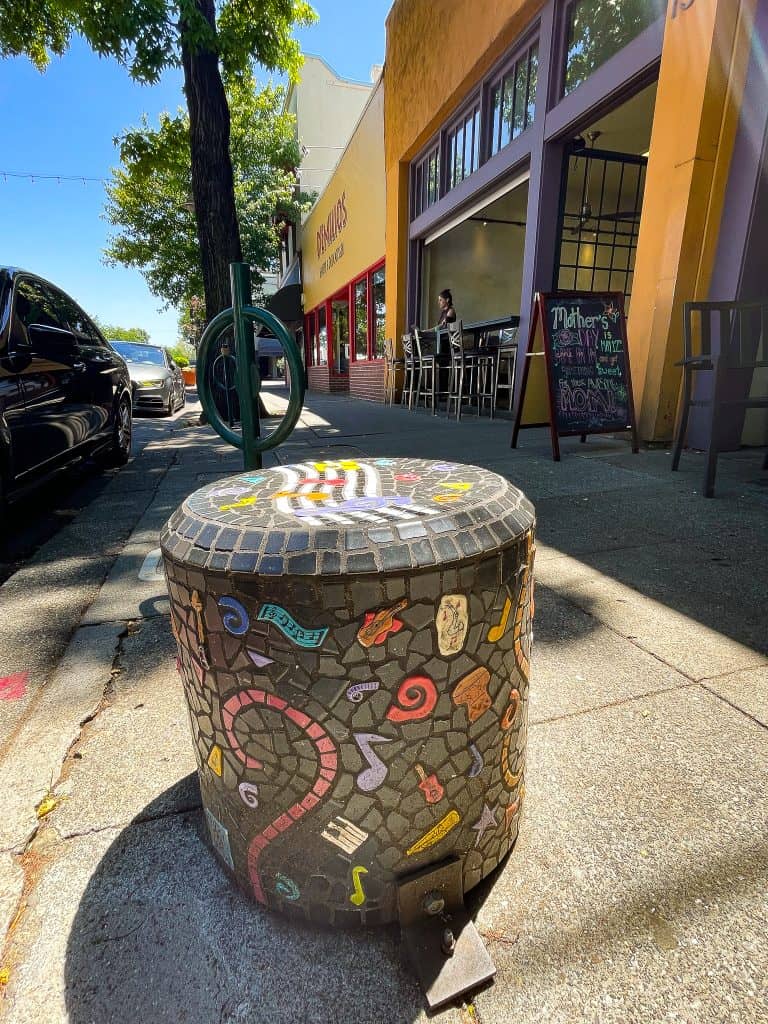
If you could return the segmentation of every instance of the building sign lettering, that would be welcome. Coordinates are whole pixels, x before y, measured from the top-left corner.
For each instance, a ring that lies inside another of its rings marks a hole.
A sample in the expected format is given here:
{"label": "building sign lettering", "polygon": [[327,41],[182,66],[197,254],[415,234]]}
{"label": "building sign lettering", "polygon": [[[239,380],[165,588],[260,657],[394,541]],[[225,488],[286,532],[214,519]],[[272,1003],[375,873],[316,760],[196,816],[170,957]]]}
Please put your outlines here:
{"label": "building sign lettering", "polygon": [[330,253],[326,259],[320,264],[319,276],[323,277],[325,273],[333,267],[344,255],[344,245],[342,242],[334,251]]}
{"label": "building sign lettering", "polygon": [[337,238],[346,226],[348,218],[346,203],[346,192],[342,191],[341,196],[333,206],[326,220],[316,232],[317,256],[319,260],[325,253],[327,249]]}

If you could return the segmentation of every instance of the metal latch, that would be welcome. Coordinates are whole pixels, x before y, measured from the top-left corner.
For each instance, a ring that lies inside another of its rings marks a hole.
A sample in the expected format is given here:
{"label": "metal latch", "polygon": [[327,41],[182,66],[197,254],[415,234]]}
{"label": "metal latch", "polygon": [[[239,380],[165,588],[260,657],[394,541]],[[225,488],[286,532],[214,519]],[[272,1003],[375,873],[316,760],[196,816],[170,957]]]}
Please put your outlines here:
{"label": "metal latch", "polygon": [[428,867],[400,880],[398,886],[398,905],[402,936],[409,958],[426,996],[429,1007],[433,1009],[453,1000],[493,978],[496,968],[464,905],[462,862],[457,856]]}

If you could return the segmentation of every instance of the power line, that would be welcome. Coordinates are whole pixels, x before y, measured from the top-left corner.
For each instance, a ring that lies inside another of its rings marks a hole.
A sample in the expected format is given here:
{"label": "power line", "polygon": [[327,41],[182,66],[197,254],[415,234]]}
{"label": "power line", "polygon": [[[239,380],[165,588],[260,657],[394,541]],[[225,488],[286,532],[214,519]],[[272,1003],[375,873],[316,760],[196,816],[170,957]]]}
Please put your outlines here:
{"label": "power line", "polygon": [[8,178],[27,179],[33,183],[37,180],[55,180],[60,184],[63,182],[81,182],[84,186],[89,182],[97,182],[103,184],[109,179],[84,175],[55,174],[23,171],[0,170],[0,174],[6,182]]}

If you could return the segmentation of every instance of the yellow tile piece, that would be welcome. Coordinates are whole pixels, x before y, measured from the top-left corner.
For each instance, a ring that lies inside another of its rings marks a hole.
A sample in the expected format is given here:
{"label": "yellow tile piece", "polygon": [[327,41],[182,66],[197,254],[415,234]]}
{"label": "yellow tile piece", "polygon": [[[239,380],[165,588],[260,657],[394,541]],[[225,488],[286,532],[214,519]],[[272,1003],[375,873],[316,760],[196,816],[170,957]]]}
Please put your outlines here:
{"label": "yellow tile piece", "polygon": [[211,750],[207,760],[208,765],[217,776],[221,777],[222,773],[222,753],[221,749],[218,745],[214,745]]}

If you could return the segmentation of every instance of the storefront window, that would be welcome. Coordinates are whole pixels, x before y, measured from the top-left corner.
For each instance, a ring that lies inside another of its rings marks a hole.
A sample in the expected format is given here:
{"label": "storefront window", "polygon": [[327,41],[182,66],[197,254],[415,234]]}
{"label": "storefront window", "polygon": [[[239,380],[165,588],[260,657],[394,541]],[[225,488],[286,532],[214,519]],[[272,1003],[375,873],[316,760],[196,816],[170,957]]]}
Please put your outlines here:
{"label": "storefront window", "polygon": [[319,308],[317,316],[318,326],[318,339],[319,343],[318,352],[318,365],[327,365],[328,361],[327,329],[326,320],[326,310],[324,305]]}
{"label": "storefront window", "polygon": [[363,360],[368,359],[368,296],[367,277],[356,282],[354,289],[355,319],[355,351],[356,359]]}
{"label": "storefront window", "polygon": [[495,154],[524,131],[532,122],[534,117],[538,64],[538,44],[534,45],[518,59],[491,89],[491,155]]}
{"label": "storefront window", "polygon": [[418,215],[436,202],[439,197],[439,146],[435,146],[414,168],[414,194],[413,198],[414,216]]}
{"label": "storefront window", "polygon": [[385,349],[385,316],[386,312],[385,299],[385,269],[382,267],[372,273],[373,320],[375,332],[373,356],[378,359],[383,358]]}
{"label": "storefront window", "polygon": [[573,0],[567,12],[566,22],[567,44],[563,93],[567,95],[583,82],[598,68],[630,42],[664,13],[665,0]]}
{"label": "storefront window", "polygon": [[456,124],[446,133],[446,158],[448,175],[447,188],[452,189],[479,167],[480,121],[480,109],[478,103]]}

